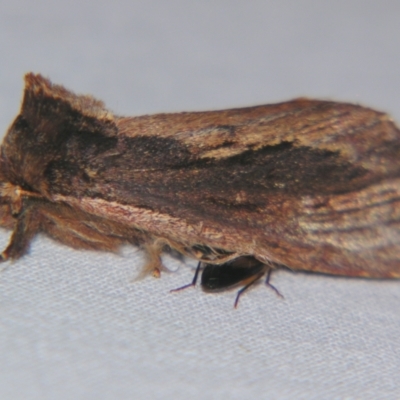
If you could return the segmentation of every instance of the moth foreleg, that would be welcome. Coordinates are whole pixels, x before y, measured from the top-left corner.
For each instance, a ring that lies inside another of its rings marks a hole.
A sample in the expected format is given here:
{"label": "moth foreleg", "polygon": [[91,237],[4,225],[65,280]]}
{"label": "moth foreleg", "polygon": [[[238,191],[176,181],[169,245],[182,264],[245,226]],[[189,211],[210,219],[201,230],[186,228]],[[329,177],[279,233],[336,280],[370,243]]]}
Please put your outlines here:
{"label": "moth foreleg", "polygon": [[17,222],[15,226],[14,230],[9,243],[5,250],[0,254],[0,262],[9,260],[10,259],[16,259],[22,256],[27,252],[30,243],[32,239],[39,230],[39,222],[35,212],[32,207],[28,207],[19,214],[17,218]]}

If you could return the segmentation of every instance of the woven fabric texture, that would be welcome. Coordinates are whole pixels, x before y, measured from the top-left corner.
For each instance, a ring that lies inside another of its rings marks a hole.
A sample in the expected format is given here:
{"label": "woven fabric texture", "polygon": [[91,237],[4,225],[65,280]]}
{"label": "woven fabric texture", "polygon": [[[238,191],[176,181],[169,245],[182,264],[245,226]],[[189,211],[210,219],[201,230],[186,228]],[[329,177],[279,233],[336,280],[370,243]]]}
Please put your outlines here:
{"label": "woven fabric texture", "polygon": [[[119,254],[72,250],[40,235],[33,242],[29,254],[18,261],[1,265],[0,284],[0,396],[1,400],[203,399],[396,399],[400,398],[400,282],[328,277],[282,270],[272,274],[272,282],[286,298],[281,299],[261,282],[243,296],[236,311],[233,307],[235,291],[205,295],[198,286],[175,294],[169,291],[191,281],[195,263],[165,259],[171,271],[158,279],[150,277],[135,282],[144,260],[140,250],[125,246]],[[275,102],[303,96],[359,102],[388,112],[400,122],[400,4],[397,0],[375,2],[340,0],[335,2],[303,0],[233,2],[225,0],[186,1],[76,0],[65,2],[14,0],[2,0],[0,10],[0,127],[4,133],[19,109],[23,73],[30,71],[39,72],[79,93],[92,93],[118,114],[138,114],[171,111],[214,109]],[[11,233],[0,229],[0,248],[5,247]]]}

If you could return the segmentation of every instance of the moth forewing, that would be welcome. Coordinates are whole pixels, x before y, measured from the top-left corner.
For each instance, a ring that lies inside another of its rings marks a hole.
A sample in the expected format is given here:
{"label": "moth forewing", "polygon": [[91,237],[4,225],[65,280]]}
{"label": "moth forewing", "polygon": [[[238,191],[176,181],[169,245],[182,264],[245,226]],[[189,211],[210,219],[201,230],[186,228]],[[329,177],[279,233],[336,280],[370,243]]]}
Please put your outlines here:
{"label": "moth forewing", "polygon": [[[328,101],[298,99],[278,104],[219,111],[151,115],[131,118],[115,116],[91,96],[78,96],[38,75],[27,74],[22,109],[5,136],[0,154],[0,224],[14,230],[9,247],[3,253],[3,259],[22,257],[36,232],[41,231],[63,243],[78,248],[114,250],[123,243],[135,244],[150,252],[151,269],[156,272],[162,269],[160,254],[165,245],[207,264],[219,264],[220,268],[206,267],[203,276],[207,286],[216,278],[220,287],[254,278],[270,269],[265,266],[281,264],[295,270],[305,270],[339,275],[384,278],[400,278],[400,131],[387,115],[358,105]],[[244,259],[247,267],[239,267]]]}

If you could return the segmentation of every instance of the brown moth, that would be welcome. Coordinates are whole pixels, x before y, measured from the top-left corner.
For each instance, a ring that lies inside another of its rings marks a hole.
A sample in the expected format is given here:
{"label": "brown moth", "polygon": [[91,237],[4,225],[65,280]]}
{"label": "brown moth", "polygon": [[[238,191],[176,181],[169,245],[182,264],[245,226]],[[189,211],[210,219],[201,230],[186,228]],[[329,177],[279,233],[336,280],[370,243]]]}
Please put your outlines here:
{"label": "brown moth", "polygon": [[279,266],[328,274],[376,278],[400,278],[400,131],[386,114],[352,104],[302,99],[277,104],[219,111],[178,113],[133,117],[116,117],[102,103],[89,96],[78,96],[38,75],[30,73],[25,76],[26,85],[21,110],[9,129],[1,146],[0,171],[0,225],[13,230],[10,243],[1,255],[3,261],[20,257],[26,252],[33,236],[40,231],[72,247],[115,251],[123,242],[138,245],[147,251],[148,261],[145,270],[158,275],[162,267],[160,255],[166,247],[196,259],[203,265],[202,286],[207,290],[216,290],[242,283],[245,289],[266,273]]}

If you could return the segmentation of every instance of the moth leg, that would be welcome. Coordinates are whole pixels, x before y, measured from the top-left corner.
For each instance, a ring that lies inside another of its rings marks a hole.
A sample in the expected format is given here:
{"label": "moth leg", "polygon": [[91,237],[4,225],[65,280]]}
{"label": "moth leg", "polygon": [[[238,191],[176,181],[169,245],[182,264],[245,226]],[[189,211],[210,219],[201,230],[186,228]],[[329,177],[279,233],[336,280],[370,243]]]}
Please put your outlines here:
{"label": "moth leg", "polygon": [[174,289],[170,290],[170,292],[175,292],[180,291],[187,288],[195,286],[199,275],[201,264],[200,260],[196,268],[196,269],[192,282],[181,287]]}
{"label": "moth leg", "polygon": [[17,222],[9,243],[5,250],[0,254],[0,262],[6,261],[10,259],[17,259],[25,254],[29,246],[31,240],[38,231],[39,229],[39,225],[37,215],[36,219],[32,208],[28,208],[21,213],[18,217]]}
{"label": "moth leg", "polygon": [[161,257],[161,252],[162,254],[164,244],[160,241],[156,241],[149,243],[145,243],[144,248],[147,260],[145,265],[143,269],[138,278],[141,278],[149,274],[149,273],[153,275],[153,277],[159,278],[161,274],[161,271],[163,268]]}
{"label": "moth leg", "polygon": [[246,284],[246,285],[237,292],[237,295],[234,304],[234,308],[237,308],[238,303],[240,298],[243,293],[257,281],[264,275],[264,271],[254,276],[254,278],[250,280],[250,282]]}
{"label": "moth leg", "polygon": [[273,290],[274,290],[276,294],[280,297],[284,299],[284,297],[275,286],[270,283],[270,279],[272,272],[273,269],[271,268],[270,267],[267,273],[265,284]]}

